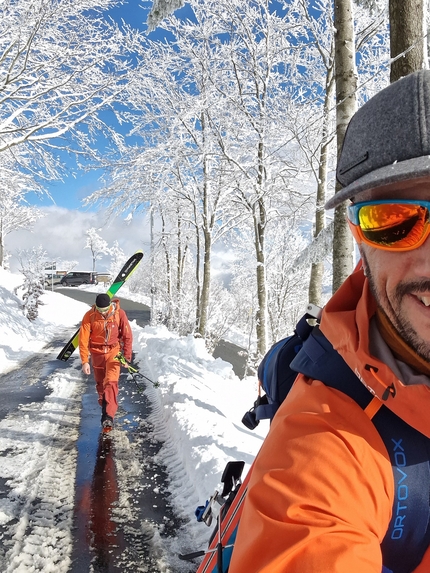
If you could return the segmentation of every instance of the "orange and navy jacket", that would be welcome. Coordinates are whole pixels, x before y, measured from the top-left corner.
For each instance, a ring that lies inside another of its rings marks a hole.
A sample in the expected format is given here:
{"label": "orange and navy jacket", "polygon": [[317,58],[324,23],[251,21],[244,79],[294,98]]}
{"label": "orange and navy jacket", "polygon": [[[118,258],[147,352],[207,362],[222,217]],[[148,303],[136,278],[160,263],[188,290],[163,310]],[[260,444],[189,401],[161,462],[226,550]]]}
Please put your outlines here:
{"label": "orange and navy jacket", "polygon": [[[394,492],[393,470],[386,447],[367,413],[349,396],[301,374],[273,419],[270,430],[254,463],[230,566],[228,573],[382,573],[381,543],[387,531],[393,510]],[[324,308],[320,327],[323,333],[366,387],[386,406],[423,434],[430,438],[430,388],[424,384],[404,385],[388,366],[369,353],[369,323],[377,308],[362,271],[358,270],[350,276]],[[430,569],[430,552],[429,548],[414,573],[428,573]]]}
{"label": "orange and navy jacket", "polygon": [[84,316],[81,325],[79,335],[79,350],[82,363],[89,362],[89,354],[104,354],[110,352],[114,349],[121,350],[127,360],[131,360],[132,352],[132,331],[126,314],[120,307],[119,299],[113,299],[109,315],[105,318],[98,312],[94,305]]}

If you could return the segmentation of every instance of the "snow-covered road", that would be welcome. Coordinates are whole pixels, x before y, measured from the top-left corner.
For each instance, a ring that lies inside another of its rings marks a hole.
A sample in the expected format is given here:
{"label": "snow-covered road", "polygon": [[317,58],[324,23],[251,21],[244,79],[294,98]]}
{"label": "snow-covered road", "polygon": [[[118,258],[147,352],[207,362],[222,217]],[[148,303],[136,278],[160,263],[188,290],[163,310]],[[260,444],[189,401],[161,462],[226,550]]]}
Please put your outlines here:
{"label": "snow-covered road", "polygon": [[209,355],[202,340],[189,335],[181,337],[162,326],[142,328],[133,323],[135,360],[142,372],[160,385],[155,389],[150,383],[141,396],[131,382],[122,383],[119,413],[115,429],[107,442],[100,442],[100,415],[92,381],[82,376],[78,355],[65,364],[55,359],[62,344],[69,338],[88,307],[54,292],[46,292],[38,320],[31,323],[22,315],[21,302],[14,290],[20,278],[0,270],[0,391],[0,572],[5,573],[61,572],[80,573],[146,571],[150,573],[193,573],[199,565],[178,560],[178,554],[206,549],[211,530],[195,520],[194,511],[219,487],[221,475],[228,460],[244,460],[247,471],[269,427],[263,423],[252,433],[239,422],[245,411],[251,407],[256,397],[256,378],[250,377],[242,380],[235,376],[230,364]]}
{"label": "snow-covered road", "polygon": [[[72,359],[69,369],[60,363],[44,380],[43,384],[29,385],[25,380],[34,376],[35,365],[44,361],[42,353],[15,372],[15,398],[22,397],[19,405],[12,404],[9,413],[0,423],[0,477],[2,486],[0,492],[0,529],[1,533],[0,570],[5,573],[38,571],[82,573],[86,571],[150,572],[191,571],[190,565],[181,563],[173,566],[177,559],[170,540],[177,538],[180,522],[169,503],[165,468],[154,463],[154,457],[161,445],[152,437],[153,429],[146,419],[150,413],[150,404],[144,394],[123,374],[119,411],[114,432],[105,438],[100,435],[100,408],[97,403],[93,381],[84,379],[81,373],[79,360]],[[26,404],[29,390],[34,397],[38,386],[39,399]],[[13,373],[9,373],[6,379],[13,380]]]}
{"label": "snow-covered road", "polygon": [[[1,480],[0,519],[2,541],[0,552],[0,570],[6,573],[13,571],[33,571],[60,572],[67,571],[70,564],[70,549],[72,538],[74,487],[77,453],[74,445],[78,437],[83,381],[76,370],[70,370],[67,374],[54,372],[43,381],[48,393],[42,400],[26,404],[25,400],[0,421],[0,476]],[[30,378],[32,360],[17,375],[17,383],[24,399],[31,387],[26,384],[26,369]]]}

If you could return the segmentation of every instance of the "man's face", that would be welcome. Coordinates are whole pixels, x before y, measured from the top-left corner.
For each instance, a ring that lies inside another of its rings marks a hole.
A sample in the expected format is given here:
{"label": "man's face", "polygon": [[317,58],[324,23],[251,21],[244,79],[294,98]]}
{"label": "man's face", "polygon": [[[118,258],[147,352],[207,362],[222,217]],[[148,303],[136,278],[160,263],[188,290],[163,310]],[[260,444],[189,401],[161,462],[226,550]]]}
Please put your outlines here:
{"label": "man's face", "polygon": [[99,313],[105,318],[107,317],[110,311],[110,306],[104,309],[98,309]]}
{"label": "man's face", "polygon": [[[372,292],[379,306],[401,336],[420,356],[430,361],[430,242],[429,237],[419,248],[405,252],[392,252],[375,248],[363,243],[359,247]],[[375,189],[361,193],[355,198],[355,202],[383,199],[418,199],[430,201],[430,179],[419,183],[408,182],[385,187],[383,192],[379,189]]]}

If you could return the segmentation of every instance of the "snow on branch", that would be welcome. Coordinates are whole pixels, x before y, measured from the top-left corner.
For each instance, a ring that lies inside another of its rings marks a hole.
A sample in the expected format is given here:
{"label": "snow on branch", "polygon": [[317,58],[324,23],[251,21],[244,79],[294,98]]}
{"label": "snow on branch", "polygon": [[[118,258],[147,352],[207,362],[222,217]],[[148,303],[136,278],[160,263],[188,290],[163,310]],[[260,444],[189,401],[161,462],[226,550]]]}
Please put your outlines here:
{"label": "snow on branch", "polygon": [[322,261],[325,256],[331,251],[333,239],[334,222],[332,221],[329,225],[322,230],[318,235],[300,254],[295,260],[292,266],[294,268],[304,266],[309,266],[314,263]]}
{"label": "snow on branch", "polygon": [[176,10],[184,6],[184,0],[154,0],[152,8],[148,16],[147,23],[148,28],[148,32],[153,31],[159,24],[163,19],[171,14]]}

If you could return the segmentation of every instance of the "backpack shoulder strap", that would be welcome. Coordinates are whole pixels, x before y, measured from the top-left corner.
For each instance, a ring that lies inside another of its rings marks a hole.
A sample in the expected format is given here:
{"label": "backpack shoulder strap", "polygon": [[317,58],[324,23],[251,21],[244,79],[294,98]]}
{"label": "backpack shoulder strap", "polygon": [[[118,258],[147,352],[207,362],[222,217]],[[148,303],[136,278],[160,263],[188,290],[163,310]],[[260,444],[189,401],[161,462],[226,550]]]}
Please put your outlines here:
{"label": "backpack shoulder strap", "polygon": [[[430,529],[429,525],[430,513],[429,497],[430,487],[430,440],[405,422],[383,405],[372,419],[375,426],[384,442],[392,464],[395,490],[392,518],[381,546],[384,566],[394,573],[411,573],[421,561],[430,543]],[[292,362],[290,368],[311,378],[320,380],[325,384],[342,392],[354,399],[361,408],[365,409],[371,401],[373,397],[319,329],[315,327]]]}
{"label": "backpack shoulder strap", "polygon": [[359,381],[357,377],[323,334],[319,328],[319,326],[315,326],[299,352],[290,364],[291,369],[306,376],[322,381],[326,385],[337,389],[347,394],[357,402],[361,408],[365,409],[371,401],[373,397],[363,384]]}
{"label": "backpack shoulder strap", "polygon": [[385,565],[395,573],[400,572],[412,572],[419,565],[430,543],[430,530],[429,523],[430,511],[429,507],[430,475],[429,465],[430,455],[430,440],[405,422],[383,405],[372,420],[383,440],[388,452],[392,466],[394,479],[394,499],[392,516],[387,533],[381,545]]}
{"label": "backpack shoulder strap", "polygon": [[90,324],[91,330],[92,330],[95,318],[94,316],[95,314],[96,308],[96,304],[92,305],[90,314],[89,319],[90,317]]}

